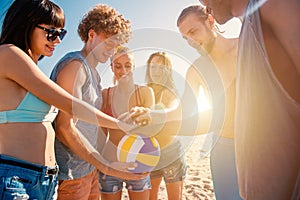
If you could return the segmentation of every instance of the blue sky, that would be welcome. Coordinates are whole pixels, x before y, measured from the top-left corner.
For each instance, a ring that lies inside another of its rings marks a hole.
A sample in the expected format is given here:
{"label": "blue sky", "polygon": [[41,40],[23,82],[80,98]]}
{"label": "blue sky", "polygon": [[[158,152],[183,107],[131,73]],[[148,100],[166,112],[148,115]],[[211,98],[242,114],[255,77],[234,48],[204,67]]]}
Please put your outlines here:
{"label": "blue sky", "polygon": [[[84,14],[95,5],[100,3],[107,4],[115,8],[128,19],[132,22],[133,37],[127,46],[134,50],[136,61],[136,69],[135,76],[138,82],[142,83],[144,80],[144,66],[149,55],[154,52],[160,50],[167,51],[171,56],[174,68],[178,73],[178,78],[182,80],[186,70],[190,64],[198,57],[196,51],[187,45],[186,41],[181,38],[176,25],[176,21],[182,9],[192,4],[199,4],[198,0],[116,0],[112,1],[104,0],[52,0],[64,9],[66,17],[66,24],[65,28],[68,32],[66,36],[60,45],[56,49],[53,56],[49,58],[47,57],[39,62],[39,66],[48,76],[57,61],[66,53],[70,51],[79,50],[84,46],[77,34],[77,27],[79,22]],[[98,70],[102,78],[102,84],[105,88],[112,83],[112,77],[108,63],[98,65]],[[0,15],[2,19],[4,11],[14,0],[1,0]],[[236,35],[236,28],[240,28],[236,22],[226,32],[230,38],[232,33]],[[183,84],[178,83],[179,87]]]}

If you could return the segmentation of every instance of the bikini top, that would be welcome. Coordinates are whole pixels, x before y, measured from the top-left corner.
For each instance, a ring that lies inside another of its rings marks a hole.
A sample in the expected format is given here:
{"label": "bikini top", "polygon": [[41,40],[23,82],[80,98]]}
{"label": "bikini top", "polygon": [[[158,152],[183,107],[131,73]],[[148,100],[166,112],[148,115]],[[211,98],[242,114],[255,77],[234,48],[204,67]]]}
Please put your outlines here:
{"label": "bikini top", "polygon": [[[110,95],[111,87],[109,87],[107,91],[106,105],[104,111],[104,113],[112,117],[118,118],[117,117],[119,116],[117,116],[113,113],[112,106],[110,100]],[[137,106],[141,106],[141,96],[140,91],[138,87],[139,86],[135,86],[135,96],[137,104]]]}
{"label": "bikini top", "polygon": [[15,110],[0,111],[0,124],[16,122],[53,122],[58,112],[58,110],[41,100],[29,92],[27,92],[25,96],[19,105]]}

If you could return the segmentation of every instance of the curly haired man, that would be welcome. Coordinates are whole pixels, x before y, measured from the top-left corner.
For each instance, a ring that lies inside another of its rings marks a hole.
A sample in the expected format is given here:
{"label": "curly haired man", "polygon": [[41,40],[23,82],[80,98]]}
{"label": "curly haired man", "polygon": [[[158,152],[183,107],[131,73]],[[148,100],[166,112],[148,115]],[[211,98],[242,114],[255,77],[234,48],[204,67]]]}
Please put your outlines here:
{"label": "curly haired man", "polygon": [[[131,34],[130,21],[127,20],[113,8],[106,5],[100,4],[91,9],[83,18],[78,27],[78,33],[84,44],[82,51],[68,52],[56,65],[51,74],[51,79],[73,95],[100,109],[102,102],[101,82],[100,77],[96,69],[98,63],[104,63],[113,55],[115,47],[128,42]],[[84,145],[75,147],[70,146],[70,141],[83,139],[76,137],[76,133],[80,132],[95,150],[100,145],[101,139],[97,139],[102,133],[98,127],[76,119],[61,111],[55,121],[56,135],[56,141],[55,146],[57,161],[60,167],[59,176],[58,199],[69,200],[75,200],[100,199],[100,194],[97,169],[92,165],[91,156],[87,153],[89,152]],[[114,176],[127,179],[135,179],[138,175],[116,171]]]}

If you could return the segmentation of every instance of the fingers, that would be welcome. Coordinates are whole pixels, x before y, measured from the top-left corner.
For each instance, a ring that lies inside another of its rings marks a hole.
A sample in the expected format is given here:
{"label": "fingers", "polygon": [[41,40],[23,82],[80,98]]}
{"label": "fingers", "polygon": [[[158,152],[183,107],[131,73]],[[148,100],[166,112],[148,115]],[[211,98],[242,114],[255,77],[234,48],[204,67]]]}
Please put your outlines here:
{"label": "fingers", "polygon": [[150,111],[152,111],[148,108],[140,107],[135,107],[130,110],[131,119],[137,124],[141,126],[145,126],[149,124],[151,121]]}
{"label": "fingers", "polygon": [[143,114],[151,112],[150,111],[150,110],[149,108],[139,107],[133,107],[130,111],[131,118],[134,119],[139,116]]}
{"label": "fingers", "polygon": [[115,169],[111,167],[110,167],[108,171],[106,171],[102,172],[108,175],[113,176],[114,176],[127,180],[139,180],[146,177],[147,176],[149,176],[149,173],[141,173],[137,174],[127,171],[120,171]]}
{"label": "fingers", "polygon": [[128,163],[124,163],[128,166],[126,166],[128,170],[134,170],[138,165],[138,164],[134,162],[130,162]]}
{"label": "fingers", "polygon": [[134,162],[112,162],[110,165],[110,167],[116,170],[127,172],[129,172],[129,170],[134,170],[137,166],[138,164]]}

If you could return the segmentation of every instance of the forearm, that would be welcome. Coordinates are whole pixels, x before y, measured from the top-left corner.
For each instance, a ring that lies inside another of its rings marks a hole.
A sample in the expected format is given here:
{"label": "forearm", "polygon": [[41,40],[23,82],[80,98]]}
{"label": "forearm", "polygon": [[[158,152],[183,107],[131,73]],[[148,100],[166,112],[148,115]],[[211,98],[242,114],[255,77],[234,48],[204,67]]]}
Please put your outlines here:
{"label": "forearm", "polygon": [[[148,136],[154,136],[160,134],[176,136],[176,135],[187,136],[191,136],[196,135],[205,134],[209,132],[211,127],[210,128],[212,117],[212,110],[207,110],[196,113],[198,112],[193,113],[185,118],[177,120],[169,121],[160,121],[156,119],[155,118],[155,113],[153,118],[155,123],[151,123],[150,125],[142,127],[139,127],[135,129],[130,132],[132,134],[142,134]],[[162,120],[162,118],[159,119]]]}
{"label": "forearm", "polygon": [[61,142],[66,146],[74,153],[80,157],[80,158],[93,165],[97,168],[102,171],[104,170],[104,171],[108,170],[109,164],[109,162],[103,158],[99,152],[95,149],[80,131],[76,128],[74,124],[69,124],[69,126],[68,127],[66,124],[62,127],[56,127],[56,136],[60,142]]}
{"label": "forearm", "polygon": [[119,120],[107,115],[99,110],[89,105],[89,104],[79,100],[80,99],[74,98],[73,104],[73,108],[72,112],[75,117],[92,124],[107,128],[114,129],[119,129],[118,124]]}

